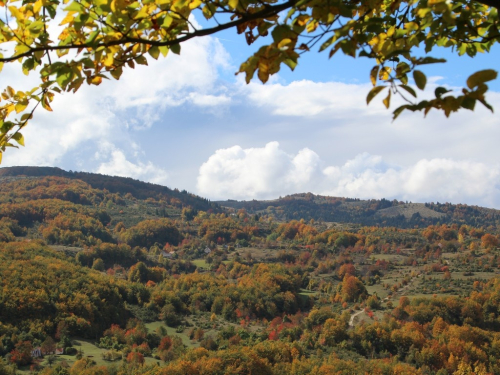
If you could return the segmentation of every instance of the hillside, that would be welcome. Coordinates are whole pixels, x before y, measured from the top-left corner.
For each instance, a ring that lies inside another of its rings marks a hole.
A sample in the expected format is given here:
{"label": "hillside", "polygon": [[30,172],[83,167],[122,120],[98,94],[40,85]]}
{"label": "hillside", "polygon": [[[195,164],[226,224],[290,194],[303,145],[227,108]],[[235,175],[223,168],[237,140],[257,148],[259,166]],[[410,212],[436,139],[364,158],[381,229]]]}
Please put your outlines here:
{"label": "hillside", "polygon": [[304,219],[308,221],[312,219],[328,222],[351,223],[367,225],[393,226],[403,228],[410,228],[416,225],[423,227],[440,223],[448,223],[464,224],[476,226],[497,226],[500,222],[500,210],[486,208],[461,204],[456,205],[448,203],[412,203],[382,199],[362,200],[358,199],[322,196],[309,193],[291,195],[274,200],[253,201],[238,201],[232,200],[215,202],[222,206],[237,210],[244,209],[249,213],[271,214],[280,220]]}
{"label": "hillside", "polygon": [[480,374],[500,375],[499,351],[500,333],[500,234],[498,228],[451,224],[405,229],[393,227],[350,225],[298,220],[278,222],[274,218],[293,208],[314,214],[315,206],[324,215],[330,206],[359,219],[372,209],[374,220],[416,218],[441,219],[474,212],[483,220],[491,210],[461,206],[344,199],[302,194],[276,201],[249,202],[259,214],[191,209],[168,189],[132,180],[103,176],[78,174],[55,169],[32,169],[30,177],[19,173],[23,170],[4,172],[0,179],[0,374],[81,375],[208,375],[399,374],[403,375]]}
{"label": "hillside", "polygon": [[22,176],[31,177],[42,177],[53,176],[62,177],[84,181],[92,187],[96,189],[105,189],[112,193],[119,193],[123,195],[130,194],[137,199],[158,198],[166,199],[172,201],[181,207],[191,207],[197,210],[210,210],[220,211],[220,208],[215,204],[204,198],[199,197],[184,190],[182,191],[155,184],[144,182],[130,178],[114,176],[110,176],[94,173],[66,171],[62,169],[54,167],[41,167],[20,166],[16,167],[8,167],[0,169],[0,181],[10,180],[14,178]]}

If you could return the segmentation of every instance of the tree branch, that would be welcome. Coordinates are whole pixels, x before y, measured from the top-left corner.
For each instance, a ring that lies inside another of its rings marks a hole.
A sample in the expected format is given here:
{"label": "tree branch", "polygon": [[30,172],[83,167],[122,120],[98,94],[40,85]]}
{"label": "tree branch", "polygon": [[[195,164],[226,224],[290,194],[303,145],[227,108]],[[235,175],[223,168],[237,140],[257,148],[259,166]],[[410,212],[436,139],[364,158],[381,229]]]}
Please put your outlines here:
{"label": "tree branch", "polygon": [[500,0],[473,0],[475,1],[482,4],[487,5],[487,6],[497,8],[499,11],[500,9]]}
{"label": "tree branch", "polygon": [[125,36],[117,40],[101,43],[94,44],[90,43],[51,46],[35,47],[30,47],[30,50],[24,53],[9,57],[0,58],[0,62],[9,62],[14,61],[20,58],[29,56],[38,51],[49,51],[90,48],[95,50],[100,47],[107,47],[129,43],[136,43],[154,46],[170,46],[182,43],[193,38],[211,35],[223,30],[229,29],[242,24],[246,22],[261,18],[265,18],[276,15],[282,11],[290,8],[295,5],[298,0],[290,0],[284,3],[268,7],[255,13],[245,15],[238,19],[212,28],[198,30],[176,39],[165,41],[151,40],[139,38],[134,38]]}

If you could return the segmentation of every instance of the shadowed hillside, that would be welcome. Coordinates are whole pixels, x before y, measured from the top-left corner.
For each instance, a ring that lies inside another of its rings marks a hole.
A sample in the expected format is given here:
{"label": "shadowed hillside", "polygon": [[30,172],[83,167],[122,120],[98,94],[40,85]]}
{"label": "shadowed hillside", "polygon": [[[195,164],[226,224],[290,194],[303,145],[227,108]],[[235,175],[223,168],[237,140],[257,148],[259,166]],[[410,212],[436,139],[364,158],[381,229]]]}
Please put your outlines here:
{"label": "shadowed hillside", "polygon": [[368,225],[393,226],[407,228],[417,225],[421,227],[441,223],[450,223],[465,224],[477,226],[497,226],[500,221],[500,211],[498,210],[462,204],[439,203],[411,203],[394,200],[390,201],[386,199],[376,200],[365,200],[315,195],[310,193],[291,195],[274,200],[253,201],[238,201],[232,200],[216,202],[222,206],[237,209],[244,209],[251,214],[260,213],[272,214],[277,218],[281,220],[303,219],[308,220],[312,219],[330,222],[353,223]]}

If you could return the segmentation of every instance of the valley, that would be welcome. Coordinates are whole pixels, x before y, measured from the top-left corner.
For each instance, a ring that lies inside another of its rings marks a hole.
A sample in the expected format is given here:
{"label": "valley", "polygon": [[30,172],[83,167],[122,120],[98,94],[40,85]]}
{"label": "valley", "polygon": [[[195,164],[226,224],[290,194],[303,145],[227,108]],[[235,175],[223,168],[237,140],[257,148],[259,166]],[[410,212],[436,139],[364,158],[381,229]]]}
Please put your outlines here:
{"label": "valley", "polygon": [[106,374],[319,374],[500,374],[500,285],[498,277],[500,270],[499,210],[444,203],[418,203],[377,200],[367,201],[299,194],[272,201],[213,202],[190,193],[128,179],[47,168],[19,167],[0,169],[0,374],[35,373],[47,375]]}

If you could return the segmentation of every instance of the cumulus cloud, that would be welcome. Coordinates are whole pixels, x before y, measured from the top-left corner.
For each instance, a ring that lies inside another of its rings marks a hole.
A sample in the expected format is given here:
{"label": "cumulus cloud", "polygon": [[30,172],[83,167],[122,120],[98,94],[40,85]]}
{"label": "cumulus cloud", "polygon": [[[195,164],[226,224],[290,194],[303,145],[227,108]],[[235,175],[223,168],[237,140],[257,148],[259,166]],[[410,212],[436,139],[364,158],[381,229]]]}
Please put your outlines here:
{"label": "cumulus cloud", "polygon": [[307,148],[301,150],[296,154],[289,154],[282,150],[277,142],[270,142],[265,147],[244,149],[239,146],[218,150],[200,167],[197,186],[199,193],[215,199],[268,199],[283,195],[302,192],[311,192],[324,195],[366,198],[381,198],[409,200],[417,202],[442,201],[500,207],[500,166],[475,162],[442,158],[422,159],[408,166],[400,166],[388,163],[380,156],[363,153],[339,166],[325,164],[317,153]]}
{"label": "cumulus cloud", "polygon": [[168,173],[162,169],[150,162],[144,163],[138,161],[134,163],[128,160],[123,150],[118,149],[108,143],[101,152],[96,153],[96,157],[100,159],[104,157],[108,160],[100,164],[96,171],[98,173],[115,176],[130,177],[153,183],[161,184],[165,184],[168,178]]}
{"label": "cumulus cloud", "polygon": [[[366,93],[373,87],[369,84],[350,84],[338,82],[315,82],[308,80],[301,80],[299,81],[294,81],[286,85],[279,83],[274,83],[267,85],[263,85],[256,83],[251,83],[247,91],[248,98],[256,105],[269,108],[273,114],[289,116],[308,117],[334,113],[335,117],[352,116],[354,110],[358,111],[361,107],[365,107],[365,101]],[[364,109],[364,115],[370,115],[386,113],[381,106],[376,104]]]}
{"label": "cumulus cloud", "polygon": [[[26,147],[18,150],[8,150],[3,159],[3,166],[24,165],[47,165],[98,171],[102,173],[125,175],[157,182],[164,182],[168,175],[162,172],[152,173],[153,163],[143,159],[147,156],[142,150],[152,146],[136,142],[138,131],[150,128],[159,121],[164,122],[169,109],[183,105],[202,109],[206,112],[211,112],[210,108],[227,106],[232,102],[224,86],[218,83],[220,69],[226,69],[229,56],[219,41],[214,38],[208,37],[183,43],[181,56],[170,54],[166,59],[148,60],[149,66],[139,66],[125,71],[120,80],[106,80],[98,87],[82,86],[78,93],[57,95],[52,105],[53,112],[47,112],[40,108],[36,111],[34,118],[23,131]],[[2,73],[3,85],[9,85],[18,90],[27,90],[38,84],[36,72],[27,77],[22,74],[19,65],[6,64]],[[100,149],[102,158],[96,165],[96,160],[88,157]],[[101,153],[111,143],[115,150],[107,153]]]}

